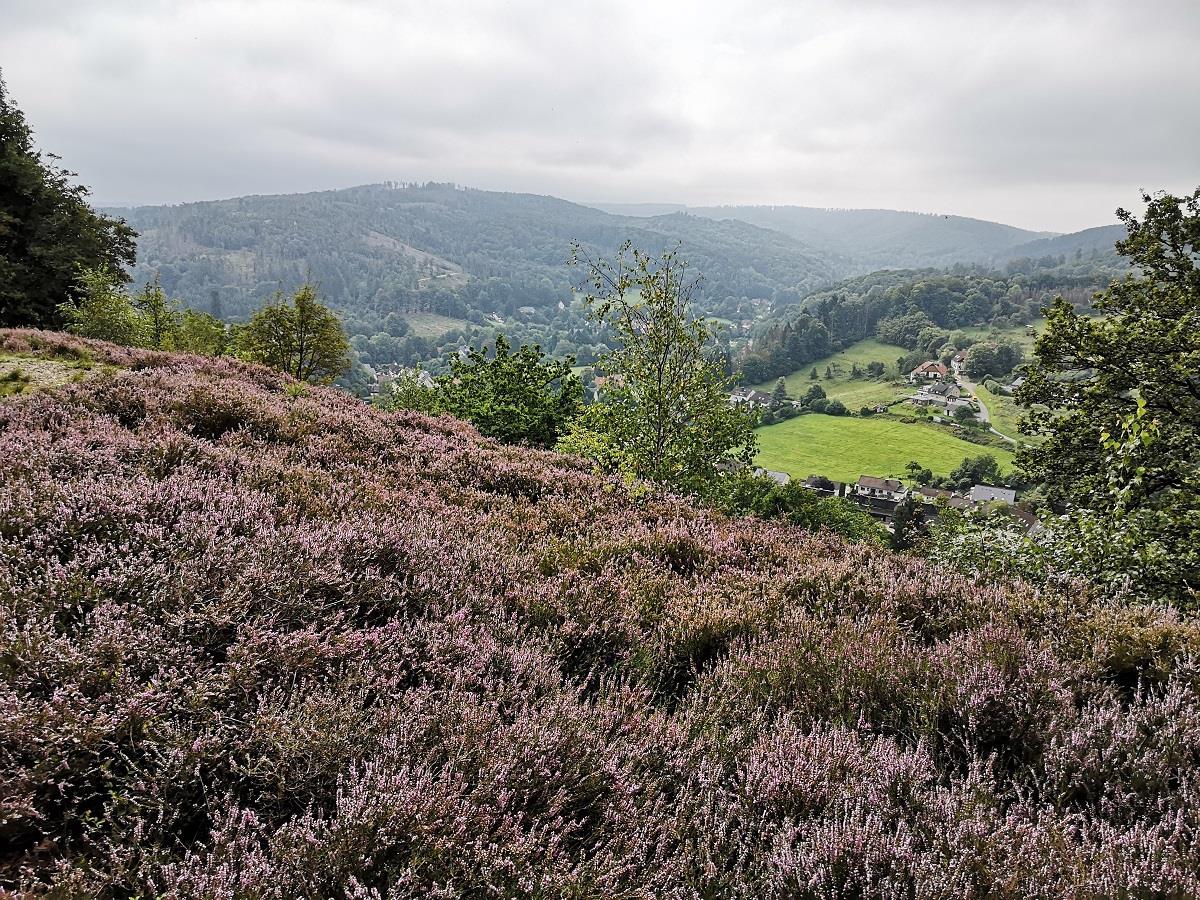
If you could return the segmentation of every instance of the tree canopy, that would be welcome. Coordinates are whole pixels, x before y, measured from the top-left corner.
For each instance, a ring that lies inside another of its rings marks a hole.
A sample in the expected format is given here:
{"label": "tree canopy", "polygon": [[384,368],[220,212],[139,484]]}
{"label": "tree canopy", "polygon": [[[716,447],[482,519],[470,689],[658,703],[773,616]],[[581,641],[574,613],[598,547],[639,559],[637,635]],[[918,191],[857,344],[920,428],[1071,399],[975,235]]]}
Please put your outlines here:
{"label": "tree canopy", "polygon": [[0,78],[0,326],[33,326],[53,328],[63,325],[60,309],[74,294],[88,290],[81,273],[84,269],[111,272],[118,282],[128,281],[123,267],[134,263],[136,233],[122,220],[101,215],[87,205],[88,188],[72,182],[76,174],[57,165],[57,157],[37,151],[31,129]]}
{"label": "tree canopy", "polygon": [[1017,461],[1028,479],[1045,484],[1047,496],[1057,509],[1065,512],[1082,560],[1139,593],[1195,605],[1200,587],[1200,267],[1200,189],[1187,196],[1144,195],[1145,215],[1140,220],[1127,210],[1117,211],[1129,234],[1117,246],[1137,271],[1096,296],[1094,317],[1083,316],[1061,299],[1048,310],[1048,325],[1035,346],[1035,359],[1017,399],[1032,408],[1023,430],[1044,437],[1044,443],[1022,449]]}
{"label": "tree canopy", "polygon": [[346,371],[350,365],[348,340],[339,320],[319,299],[314,285],[305,282],[290,298],[279,292],[273,301],[256,312],[247,324],[237,331],[236,343],[239,353],[246,358],[272,366],[302,381],[329,383]]}

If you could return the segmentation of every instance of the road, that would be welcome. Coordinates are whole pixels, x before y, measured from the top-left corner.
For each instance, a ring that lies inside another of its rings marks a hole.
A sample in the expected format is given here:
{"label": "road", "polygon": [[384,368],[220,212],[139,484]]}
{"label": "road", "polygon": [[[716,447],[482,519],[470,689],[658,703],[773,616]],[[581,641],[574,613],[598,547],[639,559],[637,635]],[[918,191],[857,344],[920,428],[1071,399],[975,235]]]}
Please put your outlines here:
{"label": "road", "polygon": [[1018,442],[1013,438],[998,431],[991,425],[991,417],[986,405],[978,393],[977,386],[964,377],[959,376],[958,381],[959,385],[967,390],[975,399],[979,407],[978,419],[989,425],[989,431],[1015,446]]}

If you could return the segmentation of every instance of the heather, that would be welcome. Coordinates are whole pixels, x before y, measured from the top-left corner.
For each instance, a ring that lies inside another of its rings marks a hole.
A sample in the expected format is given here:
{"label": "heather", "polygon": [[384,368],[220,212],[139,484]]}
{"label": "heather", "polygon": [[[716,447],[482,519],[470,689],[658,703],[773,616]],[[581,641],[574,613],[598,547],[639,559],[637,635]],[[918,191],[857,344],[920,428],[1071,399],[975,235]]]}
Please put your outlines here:
{"label": "heather", "polygon": [[1200,892],[1200,627],[1166,609],[1113,605],[1081,586],[1041,590],[1015,581],[971,579],[919,559],[776,522],[727,517],[667,495],[632,489],[562,455],[490,442],[458,420],[373,410],[348,396],[245,363],[136,350],[40,332],[0,332],[0,351],[34,360],[85,358],[97,363],[88,379],[5,399],[0,414],[0,887],[33,895],[240,898],[345,897],[1190,897]]}

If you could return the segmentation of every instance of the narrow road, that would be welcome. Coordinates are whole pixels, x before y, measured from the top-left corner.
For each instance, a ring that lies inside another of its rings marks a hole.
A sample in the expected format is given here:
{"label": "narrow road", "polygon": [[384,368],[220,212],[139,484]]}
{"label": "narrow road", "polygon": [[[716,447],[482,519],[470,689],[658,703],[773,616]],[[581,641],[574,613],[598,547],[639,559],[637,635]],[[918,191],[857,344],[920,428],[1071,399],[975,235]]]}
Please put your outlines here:
{"label": "narrow road", "polygon": [[990,425],[991,419],[989,410],[981,397],[979,396],[977,386],[962,376],[958,376],[958,383],[967,390],[975,399],[979,406],[979,413],[978,418],[989,425],[989,431],[1015,446],[1018,442],[1013,438],[1000,432]]}

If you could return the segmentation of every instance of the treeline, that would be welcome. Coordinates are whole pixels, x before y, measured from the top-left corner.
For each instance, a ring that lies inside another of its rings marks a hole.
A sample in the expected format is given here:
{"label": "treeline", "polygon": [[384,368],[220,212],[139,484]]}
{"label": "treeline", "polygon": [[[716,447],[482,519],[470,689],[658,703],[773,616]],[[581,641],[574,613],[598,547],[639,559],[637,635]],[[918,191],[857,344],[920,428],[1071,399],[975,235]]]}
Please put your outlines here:
{"label": "treeline", "polygon": [[752,333],[751,344],[740,361],[747,383],[758,383],[790,372],[858,341],[872,337],[913,351],[932,352],[945,345],[954,329],[983,325],[1022,325],[1034,321],[1055,296],[1063,296],[1079,308],[1088,309],[1093,294],[1107,285],[1118,270],[1106,266],[1081,266],[1066,272],[1055,257],[1050,268],[1031,267],[1029,272],[944,273],[933,270],[882,271],[850,279],[805,298],[802,311],[780,314],[759,324]]}

